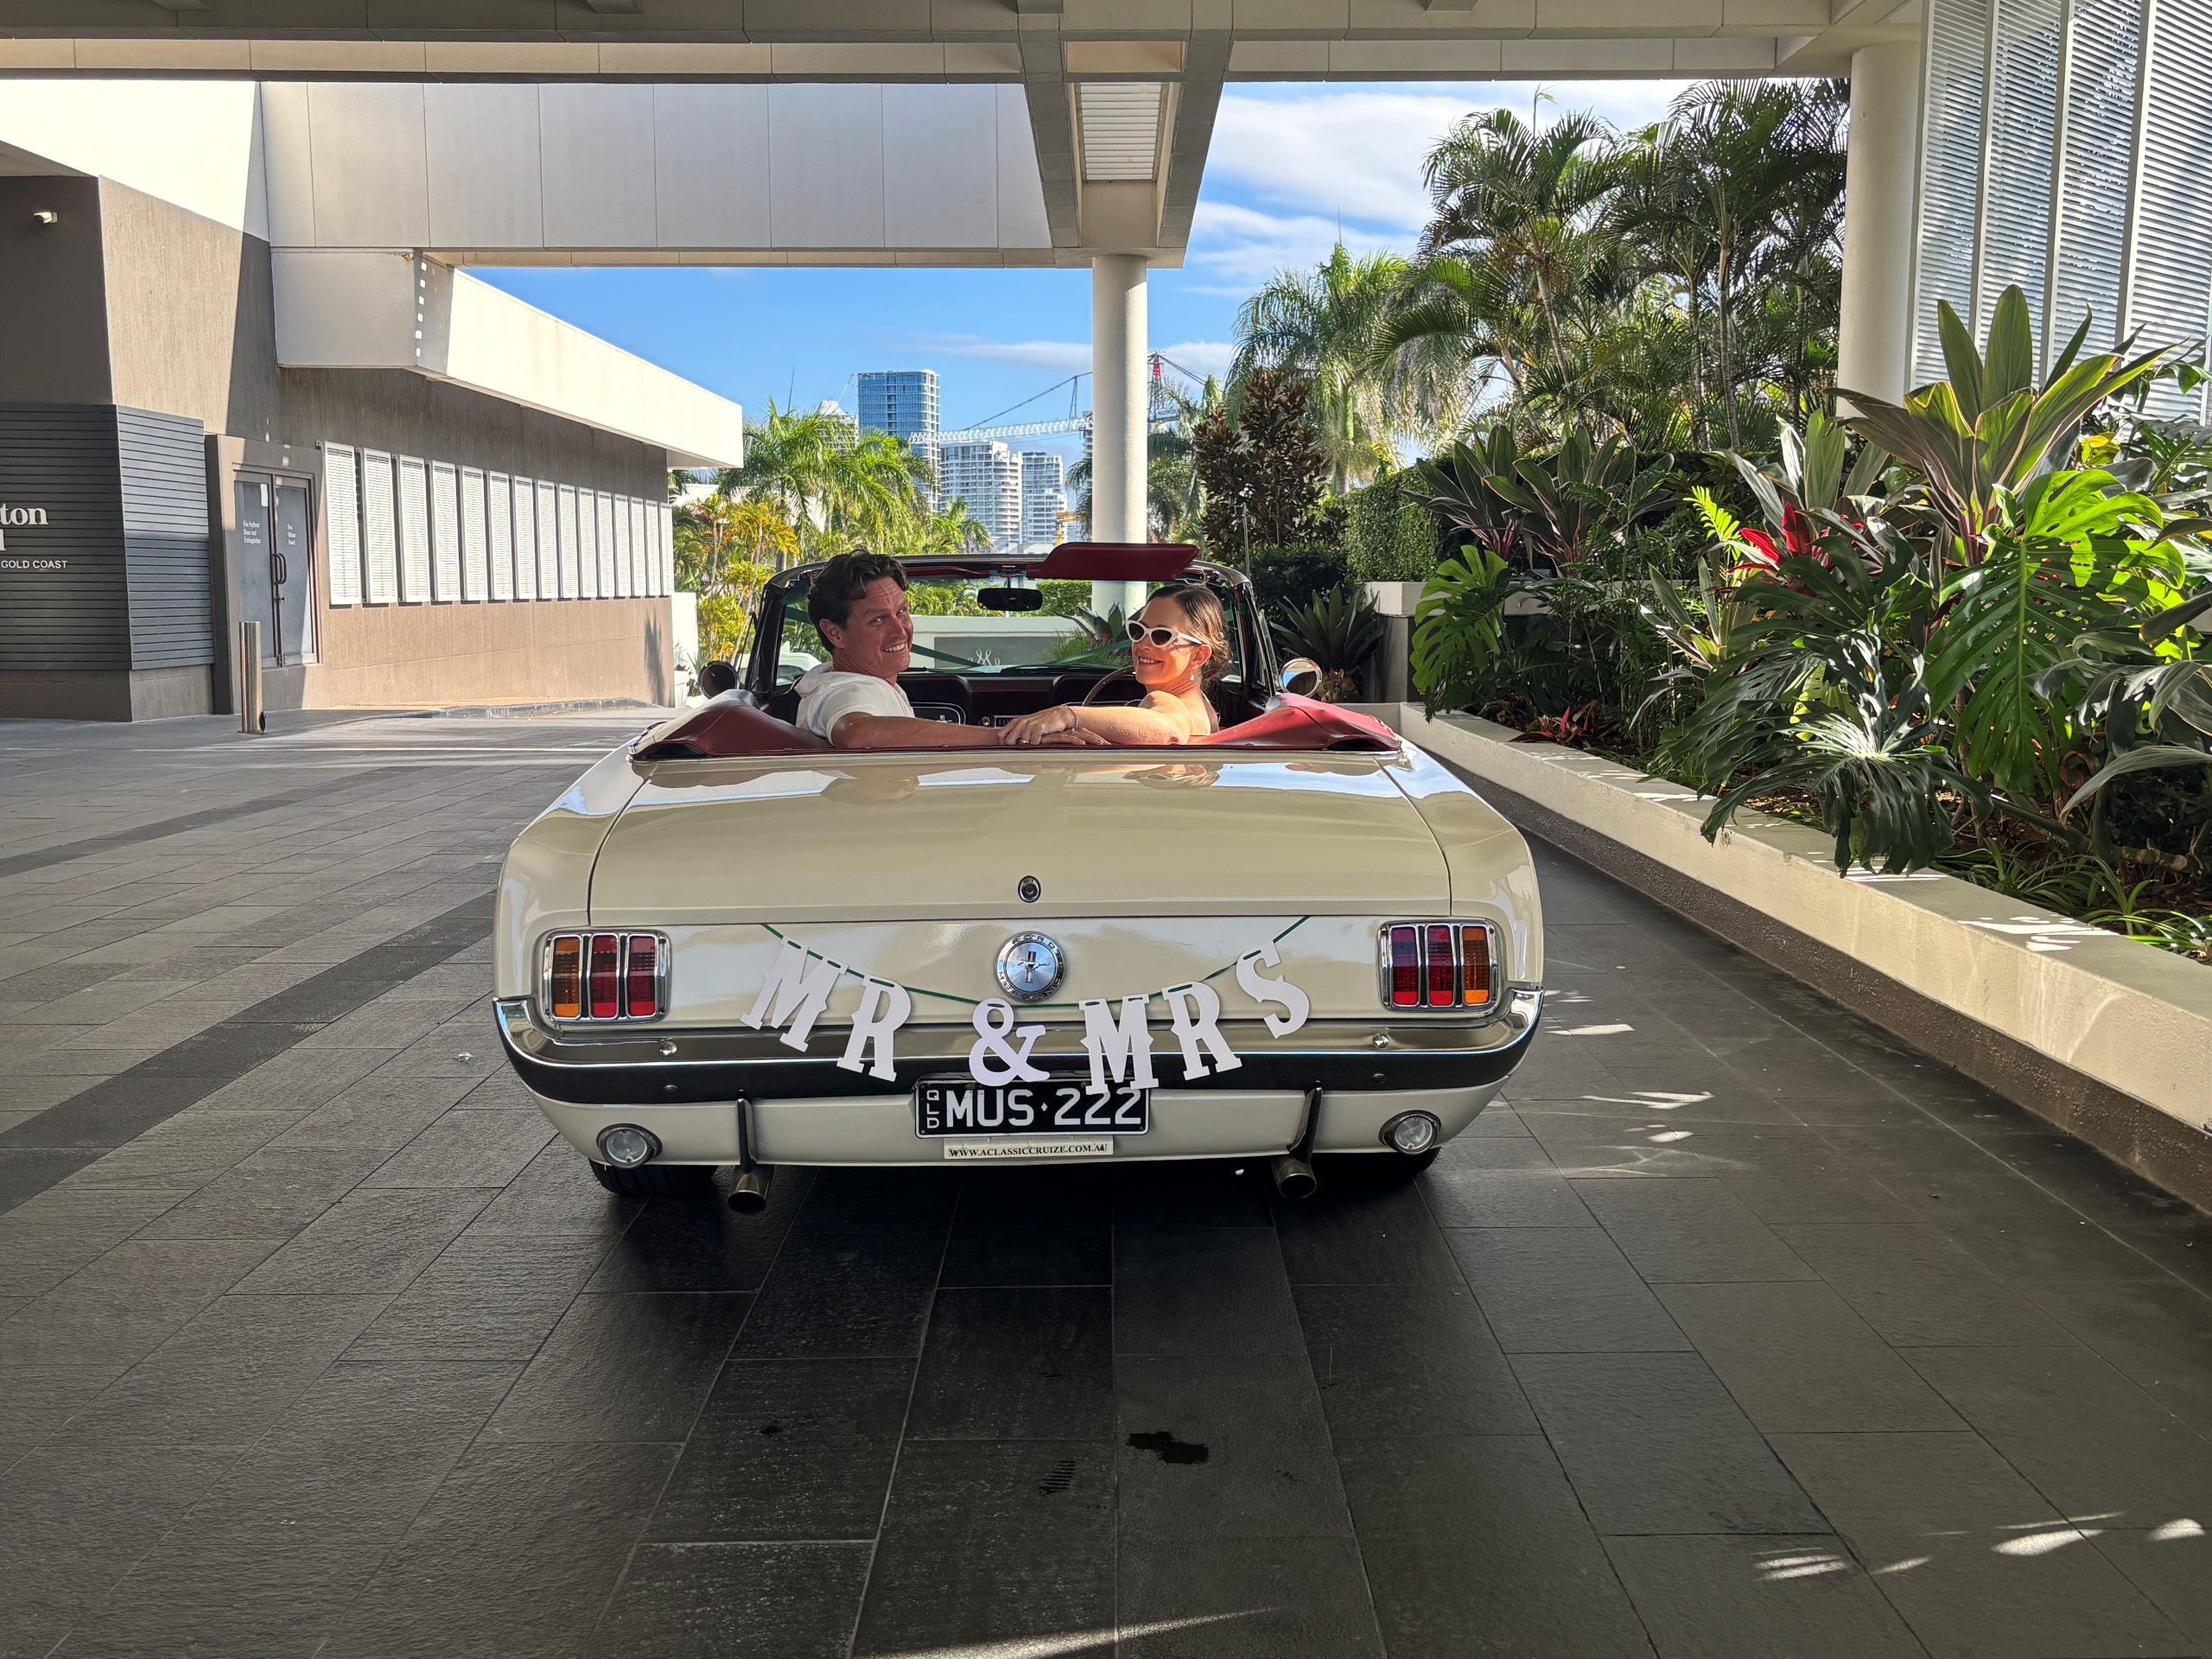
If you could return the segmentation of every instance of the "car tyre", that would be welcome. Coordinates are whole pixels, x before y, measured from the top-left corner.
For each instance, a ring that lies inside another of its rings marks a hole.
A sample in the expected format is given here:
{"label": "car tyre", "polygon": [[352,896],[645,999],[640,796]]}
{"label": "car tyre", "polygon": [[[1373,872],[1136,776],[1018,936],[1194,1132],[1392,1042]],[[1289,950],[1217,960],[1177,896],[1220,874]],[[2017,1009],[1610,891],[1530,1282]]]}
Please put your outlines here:
{"label": "car tyre", "polygon": [[717,1172],[712,1165],[648,1164],[631,1168],[619,1168],[593,1160],[590,1166],[600,1184],[610,1192],[628,1198],[696,1195],[709,1188]]}

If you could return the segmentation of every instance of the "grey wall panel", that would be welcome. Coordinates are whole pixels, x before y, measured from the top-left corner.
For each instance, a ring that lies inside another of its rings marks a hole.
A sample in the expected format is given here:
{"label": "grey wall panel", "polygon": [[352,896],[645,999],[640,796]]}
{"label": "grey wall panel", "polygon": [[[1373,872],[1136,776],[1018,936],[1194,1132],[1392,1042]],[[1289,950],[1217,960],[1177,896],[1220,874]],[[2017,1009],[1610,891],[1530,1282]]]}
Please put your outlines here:
{"label": "grey wall panel", "polygon": [[29,515],[44,521],[0,524],[0,672],[120,671],[130,666],[127,582],[115,415],[111,407],[0,402],[0,499],[12,519]]}
{"label": "grey wall panel", "polygon": [[119,493],[124,543],[132,669],[159,668],[211,664],[214,659],[211,607],[205,436],[199,420],[123,407],[116,410]]}
{"label": "grey wall panel", "polygon": [[[99,197],[97,180],[59,177],[0,177],[0,400],[109,404],[114,398],[109,369]],[[42,210],[58,213],[59,223],[47,227],[33,218]]]}

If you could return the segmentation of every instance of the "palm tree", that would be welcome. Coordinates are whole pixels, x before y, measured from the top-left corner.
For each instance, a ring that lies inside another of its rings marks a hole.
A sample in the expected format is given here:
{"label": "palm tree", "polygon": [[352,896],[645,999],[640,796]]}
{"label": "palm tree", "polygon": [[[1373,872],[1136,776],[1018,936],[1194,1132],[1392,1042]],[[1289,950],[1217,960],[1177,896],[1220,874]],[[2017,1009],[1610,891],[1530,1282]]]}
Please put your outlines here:
{"label": "palm tree", "polygon": [[927,462],[895,437],[875,432],[855,437],[849,424],[828,412],[779,410],[771,399],[766,418],[748,425],[746,463],[742,467],[721,469],[716,480],[720,495],[769,502],[795,528],[803,550],[812,551],[825,542],[896,543],[926,518]]}

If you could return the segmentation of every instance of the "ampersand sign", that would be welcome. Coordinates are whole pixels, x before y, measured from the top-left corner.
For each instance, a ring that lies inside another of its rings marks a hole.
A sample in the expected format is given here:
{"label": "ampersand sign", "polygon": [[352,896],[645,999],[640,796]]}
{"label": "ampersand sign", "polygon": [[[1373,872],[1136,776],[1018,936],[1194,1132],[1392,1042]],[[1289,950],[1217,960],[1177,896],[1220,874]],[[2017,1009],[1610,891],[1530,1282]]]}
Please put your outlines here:
{"label": "ampersand sign", "polygon": [[1050,1073],[1032,1065],[1029,1058],[1037,1041],[1045,1034],[1046,1027],[1036,1025],[1016,1027],[1014,1009],[1007,1001],[994,999],[978,1003],[971,1020],[978,1039],[969,1050],[969,1065],[971,1077],[983,1085],[1002,1085],[1016,1082],[1040,1082],[1049,1080]]}

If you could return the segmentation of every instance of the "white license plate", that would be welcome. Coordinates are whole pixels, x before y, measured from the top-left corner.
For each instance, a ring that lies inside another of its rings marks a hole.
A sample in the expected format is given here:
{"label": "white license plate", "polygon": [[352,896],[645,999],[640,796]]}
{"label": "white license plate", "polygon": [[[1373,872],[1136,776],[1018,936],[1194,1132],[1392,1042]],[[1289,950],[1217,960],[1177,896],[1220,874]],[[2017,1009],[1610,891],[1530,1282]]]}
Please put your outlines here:
{"label": "white license plate", "polygon": [[1064,1157],[1111,1156],[1116,1144],[1112,1136],[1086,1137],[1062,1137],[1032,1135],[1011,1135],[973,1138],[944,1138],[939,1141],[947,1161],[970,1160],[1027,1160]]}
{"label": "white license plate", "polygon": [[982,1085],[965,1077],[918,1079],[914,1093],[916,1130],[921,1136],[978,1135],[1094,1136],[1146,1134],[1149,1129],[1150,1090],[1116,1085],[1098,1092],[1083,1082],[1056,1080],[1035,1084]]}

